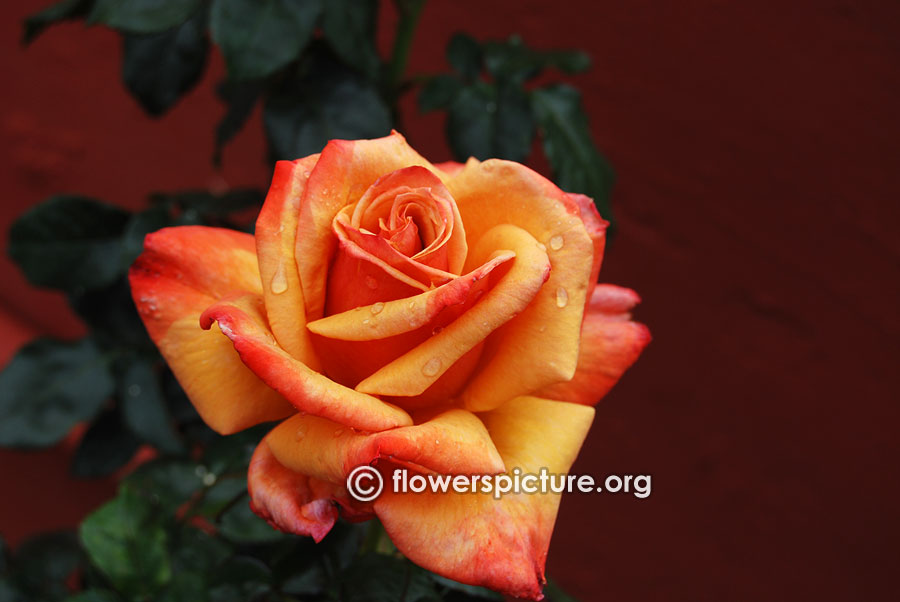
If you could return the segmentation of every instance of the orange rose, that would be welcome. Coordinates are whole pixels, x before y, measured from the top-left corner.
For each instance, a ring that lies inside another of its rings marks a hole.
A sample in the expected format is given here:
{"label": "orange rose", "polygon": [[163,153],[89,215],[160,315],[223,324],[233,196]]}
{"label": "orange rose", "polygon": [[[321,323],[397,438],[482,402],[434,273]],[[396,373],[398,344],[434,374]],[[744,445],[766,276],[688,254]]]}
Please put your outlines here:
{"label": "orange rose", "polygon": [[279,164],[253,236],[224,229],[190,226],[165,229],[150,235],[130,274],[133,296],[148,330],[203,419],[221,434],[231,433],[265,421],[287,418],[267,435],[253,456],[248,477],[253,509],[279,529],[322,539],[342,511],[350,520],[377,516],[400,551],[419,565],[456,580],[539,600],[544,564],[559,501],[559,495],[509,495],[498,500],[485,494],[384,494],[369,504],[352,500],[344,484],[350,471],[363,464],[451,475],[495,474],[512,471],[564,473],[571,467],[591,423],[595,404],[637,357],[649,338],[646,328],[629,320],[629,311],[639,300],[631,290],[596,284],[607,227],[587,197],[565,193],[523,165],[500,160],[437,165],[425,161],[396,133],[378,140],[333,141],[318,155]]}

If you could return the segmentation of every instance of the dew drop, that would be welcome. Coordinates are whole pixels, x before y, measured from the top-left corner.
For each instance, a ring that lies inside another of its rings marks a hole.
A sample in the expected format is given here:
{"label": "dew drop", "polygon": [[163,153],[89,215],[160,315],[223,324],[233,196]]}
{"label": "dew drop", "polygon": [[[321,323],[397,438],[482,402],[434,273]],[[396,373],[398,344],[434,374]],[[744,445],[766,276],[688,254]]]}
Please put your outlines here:
{"label": "dew drop", "polygon": [[436,335],[443,331],[444,328],[440,326],[437,326],[432,329],[432,335]]}
{"label": "dew drop", "polygon": [[557,251],[563,247],[564,243],[564,239],[562,235],[556,235],[551,237],[549,241],[549,245],[552,250]]}
{"label": "dew drop", "polygon": [[301,441],[305,436],[307,430],[305,425],[301,425],[299,426],[298,426],[295,432],[295,438],[297,441]]}
{"label": "dew drop", "polygon": [[559,308],[564,308],[568,303],[569,298],[566,289],[562,287],[559,287],[556,292],[556,303]]}
{"label": "dew drop", "polygon": [[422,373],[427,377],[431,377],[437,375],[440,370],[442,363],[441,359],[435,356],[422,366]]}
{"label": "dew drop", "polygon": [[270,289],[272,293],[278,295],[284,293],[288,287],[284,264],[279,262],[270,284]]}
{"label": "dew drop", "polygon": [[337,428],[333,433],[333,438],[337,438],[343,435],[346,429],[342,428]]}
{"label": "dew drop", "polygon": [[376,279],[375,278],[371,276],[367,276],[365,279],[365,283],[367,287],[374,290],[378,287],[378,283]]}
{"label": "dew drop", "polygon": [[362,323],[363,325],[367,325],[370,324],[370,319],[366,318],[367,319],[363,319]]}
{"label": "dew drop", "polygon": [[203,485],[207,487],[210,487],[215,484],[217,478],[215,474],[211,472],[207,472],[202,478]]}
{"label": "dew drop", "polygon": [[373,315],[377,315],[379,313],[384,309],[385,305],[383,302],[377,302],[371,306],[370,310]]}

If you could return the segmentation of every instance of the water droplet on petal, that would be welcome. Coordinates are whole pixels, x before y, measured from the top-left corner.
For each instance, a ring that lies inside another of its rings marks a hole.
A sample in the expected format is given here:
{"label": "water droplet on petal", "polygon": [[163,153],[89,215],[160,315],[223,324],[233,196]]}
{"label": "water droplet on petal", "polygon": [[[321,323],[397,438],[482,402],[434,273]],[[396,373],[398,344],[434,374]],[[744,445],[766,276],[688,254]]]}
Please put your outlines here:
{"label": "water droplet on petal", "polygon": [[278,295],[284,293],[288,287],[284,263],[279,262],[270,284],[270,289],[272,293]]}
{"label": "water droplet on petal", "polygon": [[333,437],[335,438],[339,437],[344,434],[345,430],[344,428],[337,428],[333,433]]}
{"label": "water droplet on petal", "polygon": [[556,303],[559,308],[564,308],[568,303],[569,298],[568,293],[564,287],[558,287],[556,293]]}
{"label": "water droplet on petal", "polygon": [[556,235],[551,237],[549,241],[549,245],[552,250],[557,251],[563,247],[564,243],[564,239],[562,235]]}
{"label": "water droplet on petal", "polygon": [[440,326],[437,326],[432,329],[432,335],[436,335],[443,331],[444,328]]}
{"label": "water droplet on petal", "polygon": [[371,306],[370,310],[373,315],[376,315],[381,312],[384,308],[385,304],[382,302],[377,302]]}
{"label": "water droplet on petal", "polygon": [[442,362],[440,358],[434,357],[424,364],[422,368],[422,373],[427,377],[431,377],[437,375],[441,368]]}
{"label": "water droplet on petal", "polygon": [[302,424],[296,428],[295,435],[295,439],[298,441],[302,440],[305,437],[307,430],[306,426]]}
{"label": "water droplet on petal", "polygon": [[367,276],[365,279],[365,283],[367,287],[374,290],[378,287],[378,283],[376,279],[375,278],[371,276]]}
{"label": "water droplet on petal", "polygon": [[363,319],[362,323],[363,325],[367,325],[370,324],[370,319],[366,318],[367,319]]}

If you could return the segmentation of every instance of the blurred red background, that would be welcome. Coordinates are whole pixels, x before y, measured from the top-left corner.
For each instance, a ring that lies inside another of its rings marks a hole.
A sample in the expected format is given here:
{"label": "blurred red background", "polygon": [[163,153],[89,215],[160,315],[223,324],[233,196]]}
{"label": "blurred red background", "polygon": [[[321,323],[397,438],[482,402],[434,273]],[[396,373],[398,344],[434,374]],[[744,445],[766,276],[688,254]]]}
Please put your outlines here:
{"label": "blurred red background", "polygon": [[[643,357],[598,408],[595,424],[573,472],[598,475],[648,473],[654,478],[651,497],[569,495],[562,504],[547,572],[583,600],[893,600],[898,535],[898,361],[900,354],[900,239],[897,235],[900,152],[897,109],[900,104],[900,4],[893,1],[775,0],[655,2],[432,1],[425,9],[409,71],[445,71],[443,49],[451,34],[462,29],[481,39],[518,33],[533,46],[585,48],[595,60],[591,72],[567,79],[582,89],[596,139],[619,173],[613,199],[620,232],[607,256],[601,279],[637,289],[644,300],[636,315],[655,335]],[[217,55],[203,83],[162,120],[148,120],[119,84],[120,52],[117,34],[73,23],[53,28],[28,49],[20,47],[20,20],[49,2],[32,0],[7,4],[0,30],[5,91],[0,99],[0,191],[0,243],[17,215],[54,192],[78,192],[137,208],[150,191],[195,187],[266,186],[269,180],[258,113],[225,153],[221,172],[211,166],[214,127],[223,112],[212,91],[224,70]],[[0,451],[0,531],[13,543],[40,529],[71,525],[113,493],[113,481],[76,481],[66,475],[71,450],[64,446],[41,453]],[[30,288],[8,259],[0,260],[0,363],[33,335],[75,336],[81,329],[59,295]],[[405,133],[414,147],[435,161],[450,159],[439,116],[419,116],[407,101]],[[393,14],[383,14],[385,47],[391,38]]]}

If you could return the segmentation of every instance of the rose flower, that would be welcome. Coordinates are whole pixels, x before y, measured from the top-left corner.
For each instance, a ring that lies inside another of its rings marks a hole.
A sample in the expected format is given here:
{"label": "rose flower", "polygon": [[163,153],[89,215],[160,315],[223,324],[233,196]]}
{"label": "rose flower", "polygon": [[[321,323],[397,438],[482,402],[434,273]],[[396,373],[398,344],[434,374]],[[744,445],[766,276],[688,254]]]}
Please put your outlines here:
{"label": "rose flower", "polygon": [[366,504],[349,496],[345,480],[354,468],[370,464],[388,476],[397,466],[419,474],[495,475],[507,472],[564,474],[572,465],[592,421],[595,404],[635,360],[650,337],[645,327],[630,320],[629,310],[640,300],[632,290],[596,283],[604,247],[605,224],[588,197],[566,193],[521,164],[497,160],[431,165],[395,133],[379,140],[331,141],[319,155],[278,163],[254,236],[225,229],[195,226],[168,228],[149,235],[130,273],[133,296],[148,331],[204,421],[223,435],[266,421],[282,420],[259,445],[250,464],[248,479],[253,510],[281,530],[323,539],[340,514],[353,521],[377,516],[397,548],[415,563],[451,579],[540,600],[545,560],[559,503],[559,494],[489,496],[480,494],[385,492]]}

